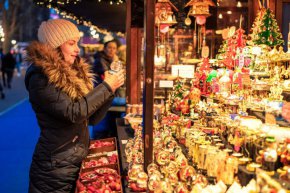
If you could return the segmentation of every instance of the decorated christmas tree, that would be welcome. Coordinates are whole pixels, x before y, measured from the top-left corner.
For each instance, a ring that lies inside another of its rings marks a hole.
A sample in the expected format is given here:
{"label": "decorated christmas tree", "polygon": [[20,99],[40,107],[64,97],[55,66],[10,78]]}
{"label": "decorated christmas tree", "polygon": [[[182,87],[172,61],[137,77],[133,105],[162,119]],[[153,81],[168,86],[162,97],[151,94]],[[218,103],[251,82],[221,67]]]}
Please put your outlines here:
{"label": "decorated christmas tree", "polygon": [[[272,47],[283,44],[284,41],[283,40],[282,35],[277,24],[277,22],[272,12],[268,7],[265,11],[265,13],[261,13],[262,20],[260,26],[255,26],[259,28],[257,29],[255,29],[255,33],[254,34],[254,29],[252,35],[254,39],[253,38],[253,43],[256,45],[266,44],[267,45],[271,47]],[[260,23],[256,24],[257,25]]]}
{"label": "decorated christmas tree", "polygon": [[252,46],[254,45],[254,41],[258,41],[257,40],[259,36],[258,35],[261,31],[260,25],[261,27],[262,25],[262,21],[265,14],[266,10],[265,8],[261,8],[258,12],[254,22],[252,26],[252,30],[251,28],[252,33],[249,35],[251,38],[247,43],[247,44]]}
{"label": "decorated christmas tree", "polygon": [[237,64],[238,66],[236,59],[241,55],[243,55],[244,48],[246,47],[246,37],[245,32],[243,29],[239,28],[239,29],[235,31],[233,35],[229,35],[227,39],[225,40],[224,41],[219,50],[218,59],[220,60],[221,66],[224,66],[229,69],[233,69]]}

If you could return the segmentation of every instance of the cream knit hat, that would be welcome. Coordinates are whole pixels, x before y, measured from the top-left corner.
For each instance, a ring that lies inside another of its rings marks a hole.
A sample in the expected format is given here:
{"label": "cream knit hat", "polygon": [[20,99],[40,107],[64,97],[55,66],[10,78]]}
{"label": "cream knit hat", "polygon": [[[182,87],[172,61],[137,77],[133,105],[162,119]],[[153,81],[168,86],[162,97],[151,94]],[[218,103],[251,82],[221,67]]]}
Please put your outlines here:
{"label": "cream knit hat", "polygon": [[38,38],[40,42],[48,44],[54,48],[58,47],[67,41],[73,38],[80,37],[80,33],[76,25],[69,21],[64,19],[53,19],[55,20],[50,20],[42,22],[38,30]]}

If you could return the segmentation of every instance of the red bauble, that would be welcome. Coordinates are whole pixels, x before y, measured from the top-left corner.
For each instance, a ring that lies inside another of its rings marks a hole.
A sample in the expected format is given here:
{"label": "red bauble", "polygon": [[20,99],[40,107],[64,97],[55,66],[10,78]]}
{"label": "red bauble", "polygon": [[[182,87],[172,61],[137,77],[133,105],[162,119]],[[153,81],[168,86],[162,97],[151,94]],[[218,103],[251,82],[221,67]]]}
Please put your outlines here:
{"label": "red bauble", "polygon": [[169,25],[164,24],[160,24],[160,32],[165,34],[166,33],[169,31]]}
{"label": "red bauble", "polygon": [[206,17],[204,16],[197,16],[196,19],[197,24],[200,25],[204,25],[206,22]]}

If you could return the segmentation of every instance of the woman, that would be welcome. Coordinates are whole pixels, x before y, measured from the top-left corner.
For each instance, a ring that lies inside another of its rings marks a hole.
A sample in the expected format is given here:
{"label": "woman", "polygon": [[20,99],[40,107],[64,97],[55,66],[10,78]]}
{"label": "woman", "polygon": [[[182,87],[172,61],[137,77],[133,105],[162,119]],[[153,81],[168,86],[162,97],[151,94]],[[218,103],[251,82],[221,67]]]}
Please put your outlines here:
{"label": "woman", "polygon": [[31,64],[26,73],[25,81],[26,87],[29,93],[29,99],[38,121],[41,131],[34,153],[30,169],[30,178],[29,193],[68,192],[74,192],[74,186],[77,179],[81,162],[88,152],[89,141],[88,124],[96,124],[102,119],[110,106],[116,89],[124,83],[124,78],[121,72],[114,75],[107,75],[104,79],[103,83],[93,89],[93,75],[90,71],[89,65],[82,60],[78,56],[80,50],[77,44],[80,37],[77,27],[72,23],[63,19],[43,21],[38,30],[38,36],[39,42],[33,42],[27,49],[27,59]]}
{"label": "woman", "polygon": [[118,45],[116,40],[111,40],[105,43],[104,44],[104,50],[100,52],[97,52],[94,57],[95,59],[93,70],[96,73],[98,82],[102,82],[106,73],[110,70],[110,66],[113,61],[118,61],[117,51]]}

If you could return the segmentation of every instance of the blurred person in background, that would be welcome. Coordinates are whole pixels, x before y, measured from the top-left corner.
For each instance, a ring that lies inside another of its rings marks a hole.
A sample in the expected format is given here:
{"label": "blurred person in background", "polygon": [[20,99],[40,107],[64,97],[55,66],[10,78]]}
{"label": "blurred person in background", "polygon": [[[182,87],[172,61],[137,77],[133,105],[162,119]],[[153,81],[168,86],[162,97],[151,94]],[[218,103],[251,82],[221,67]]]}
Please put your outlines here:
{"label": "blurred person in background", "polygon": [[17,49],[14,54],[14,55],[16,62],[17,76],[20,77],[21,76],[21,72],[22,60],[22,53]]}
{"label": "blurred person in background", "polygon": [[[104,80],[104,78],[110,74],[112,69],[112,65],[116,62],[120,62],[119,58],[117,55],[118,46],[118,42],[116,39],[112,39],[107,41],[104,43],[104,48],[102,51],[98,52],[94,55],[95,61],[94,60],[93,70],[95,74],[97,82],[97,84],[96,85],[100,83]],[[116,124],[115,119],[121,116],[116,112],[110,111],[106,116],[98,125],[94,126],[93,131],[94,136],[92,137],[95,139],[99,139],[111,137],[117,137]],[[112,103],[112,106],[123,106],[126,104],[125,95],[125,89],[124,87],[120,87],[116,92],[115,97]],[[125,64],[121,63],[119,64],[123,65]],[[123,66],[120,68],[124,68]]]}
{"label": "blurred person in background", "polygon": [[[96,75],[97,84],[102,82],[104,78],[109,72],[112,68],[111,69],[111,64],[114,62],[119,61],[124,65],[119,59],[119,58],[117,54],[118,46],[118,41],[115,39],[108,41],[104,43],[104,49],[101,51],[96,53],[94,56],[95,62],[94,60],[93,70]],[[120,105],[125,105],[125,92],[124,88],[119,88],[116,92],[114,102],[113,100],[113,105],[119,106]],[[124,66],[121,67],[124,68]]]}
{"label": "blurred person in background", "polygon": [[13,78],[14,70],[16,65],[16,61],[12,53],[10,52],[9,52],[5,55],[4,56],[2,62],[2,71],[3,81],[4,87],[8,86],[9,90],[11,87],[12,80]]}
{"label": "blurred person in background", "polygon": [[93,125],[98,123],[105,115],[113,100],[115,91],[124,83],[123,71],[115,74],[110,74],[105,77],[103,82],[94,88],[93,81],[94,75],[91,73],[89,64],[85,63],[79,56],[80,51],[78,44],[80,37],[79,31],[75,25],[69,21],[64,19],[56,19],[42,22],[38,30],[38,37],[39,41],[31,43],[27,50],[27,56],[26,60],[31,63],[26,73],[25,80],[25,84],[29,94],[29,100],[36,115],[41,132],[35,148],[30,169],[29,193],[74,193],[76,181],[78,176],[82,160],[87,156],[89,145],[89,137],[88,124]]}

